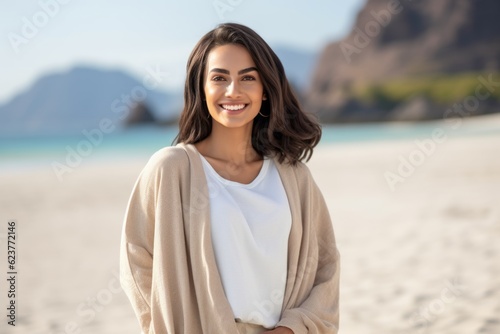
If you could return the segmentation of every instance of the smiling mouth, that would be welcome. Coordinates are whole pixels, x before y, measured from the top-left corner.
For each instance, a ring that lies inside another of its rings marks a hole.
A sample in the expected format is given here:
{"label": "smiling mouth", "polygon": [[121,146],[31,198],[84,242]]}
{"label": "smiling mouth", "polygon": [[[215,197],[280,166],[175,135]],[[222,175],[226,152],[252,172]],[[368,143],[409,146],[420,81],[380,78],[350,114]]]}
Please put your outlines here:
{"label": "smiling mouth", "polygon": [[231,111],[238,111],[243,109],[248,105],[246,104],[221,104],[220,107],[226,110]]}

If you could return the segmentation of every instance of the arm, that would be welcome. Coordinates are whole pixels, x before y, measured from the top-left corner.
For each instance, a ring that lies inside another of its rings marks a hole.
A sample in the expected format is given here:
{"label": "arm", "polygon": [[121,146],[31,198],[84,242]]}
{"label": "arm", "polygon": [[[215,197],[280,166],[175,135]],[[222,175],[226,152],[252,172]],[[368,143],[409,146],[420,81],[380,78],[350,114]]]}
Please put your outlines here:
{"label": "arm", "polygon": [[150,160],[147,165],[141,173],[135,185],[130,198],[126,212],[122,234],[120,254],[120,278],[122,287],[129,299],[140,324],[143,333],[148,333],[151,320],[151,293],[153,258],[153,244],[155,217],[156,185],[160,177],[154,162]]}

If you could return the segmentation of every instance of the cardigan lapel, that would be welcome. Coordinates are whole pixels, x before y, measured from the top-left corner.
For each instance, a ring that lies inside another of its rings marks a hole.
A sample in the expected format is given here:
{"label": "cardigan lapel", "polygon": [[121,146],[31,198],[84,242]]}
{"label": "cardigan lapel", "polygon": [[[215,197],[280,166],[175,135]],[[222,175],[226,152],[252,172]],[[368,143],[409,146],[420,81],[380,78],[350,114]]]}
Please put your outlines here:
{"label": "cardigan lapel", "polygon": [[299,266],[299,255],[303,230],[300,205],[300,195],[294,168],[284,163],[280,164],[276,158],[273,159],[275,163],[287,196],[291,213],[292,223],[288,243],[288,248],[287,277],[283,302],[282,309],[282,314],[285,309],[293,308],[294,304],[295,296],[292,295],[295,285],[295,280]]}
{"label": "cardigan lapel", "polygon": [[210,222],[210,201],[206,178],[201,159],[195,147],[191,144],[178,143],[188,154],[190,165],[190,185],[189,219],[185,219],[186,238],[188,239],[192,271],[194,277],[196,296],[199,305],[203,308],[200,313],[202,322],[203,332],[212,333],[238,333],[232,309],[224,291],[222,281],[217,266],[213,249]]}

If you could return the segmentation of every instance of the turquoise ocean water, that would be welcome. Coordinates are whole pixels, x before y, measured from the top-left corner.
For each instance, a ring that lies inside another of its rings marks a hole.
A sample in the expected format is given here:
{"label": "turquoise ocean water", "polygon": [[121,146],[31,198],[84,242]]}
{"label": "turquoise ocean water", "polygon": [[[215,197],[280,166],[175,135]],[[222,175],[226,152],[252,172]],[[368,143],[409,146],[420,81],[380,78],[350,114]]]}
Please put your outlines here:
{"label": "turquoise ocean water", "polygon": [[[93,142],[81,133],[73,135],[59,135],[27,136],[15,138],[0,138],[0,171],[22,168],[49,165],[54,161],[63,163],[70,152],[77,152],[83,160],[89,161],[105,159],[121,159],[129,157],[147,158],[157,150],[163,147],[171,145],[177,133],[177,127],[142,126],[129,129],[117,129],[100,137],[96,135]],[[452,127],[453,123],[442,122],[404,123],[386,123],[343,125],[324,125],[322,139],[320,145],[390,140],[413,140],[431,138],[434,130],[440,128],[449,137],[455,137],[485,135],[495,133],[500,135],[500,129],[494,125],[488,127],[471,124],[464,122],[454,128]]]}

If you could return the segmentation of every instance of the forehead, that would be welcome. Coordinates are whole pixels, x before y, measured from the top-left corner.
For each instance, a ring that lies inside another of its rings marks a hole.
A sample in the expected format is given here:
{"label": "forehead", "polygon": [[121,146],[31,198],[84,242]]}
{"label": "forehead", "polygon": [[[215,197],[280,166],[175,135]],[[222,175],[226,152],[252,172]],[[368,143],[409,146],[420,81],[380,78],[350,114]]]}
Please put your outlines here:
{"label": "forehead", "polygon": [[210,51],[207,60],[207,72],[212,68],[218,68],[227,69],[231,71],[231,69],[238,70],[250,67],[255,67],[255,64],[250,54],[246,48],[242,46],[233,44],[224,45],[215,47]]}

